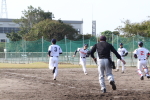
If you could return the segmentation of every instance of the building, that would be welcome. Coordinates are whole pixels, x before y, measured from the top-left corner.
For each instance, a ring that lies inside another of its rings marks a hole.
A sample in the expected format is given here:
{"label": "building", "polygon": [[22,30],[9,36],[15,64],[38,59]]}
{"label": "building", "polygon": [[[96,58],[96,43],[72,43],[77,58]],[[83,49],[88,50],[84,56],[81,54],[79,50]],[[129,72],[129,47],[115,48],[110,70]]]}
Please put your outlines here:
{"label": "building", "polygon": [[[13,22],[14,19],[6,19],[0,18],[0,42],[5,42],[10,40],[7,38],[5,33],[11,33],[12,31],[17,32],[19,31],[19,25]],[[75,28],[79,33],[79,34],[83,34],[83,21],[68,20],[62,20],[64,23],[72,25],[74,29]]]}
{"label": "building", "polygon": [[83,21],[79,21],[71,20],[62,20],[64,23],[72,25],[74,29],[75,28],[78,32],[79,34],[83,34]]}
{"label": "building", "polygon": [[0,17],[0,42],[4,42],[8,40],[5,33],[10,33],[11,31],[15,31],[15,32],[19,31],[19,25],[13,22],[13,19],[1,19]]}

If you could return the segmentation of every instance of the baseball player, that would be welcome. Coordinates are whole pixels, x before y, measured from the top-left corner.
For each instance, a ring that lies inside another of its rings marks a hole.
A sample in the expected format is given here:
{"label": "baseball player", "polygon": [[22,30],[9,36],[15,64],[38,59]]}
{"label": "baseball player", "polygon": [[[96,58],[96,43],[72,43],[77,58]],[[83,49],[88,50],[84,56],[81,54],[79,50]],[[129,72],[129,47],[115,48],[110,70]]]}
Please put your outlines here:
{"label": "baseball player", "polygon": [[[123,43],[120,43],[120,48],[118,48],[117,52],[118,52],[123,60],[124,60],[124,57],[128,55],[128,51],[123,47]],[[124,68],[125,70],[124,65],[125,64],[121,63],[120,59],[117,60],[117,65],[116,72],[119,71],[120,63],[122,64],[122,69],[122,73],[124,73]]]}
{"label": "baseball player", "polygon": [[84,48],[78,48],[75,52],[73,56],[74,58],[77,52],[79,52],[80,56],[80,60],[79,65],[80,63],[83,69],[84,74],[87,75],[86,66],[86,57],[88,57],[88,49],[87,51],[88,44],[86,44],[82,47]]}
{"label": "baseball player", "polygon": [[[91,56],[95,62],[96,60],[98,65],[99,78],[99,82],[101,87],[102,93],[106,93],[106,89],[104,75],[105,77],[104,73],[106,74],[107,78],[109,81],[110,85],[111,85],[113,90],[116,90],[116,87],[114,79],[112,72],[112,66],[111,68],[112,62],[110,60],[110,53],[113,52],[119,60],[120,59],[125,65],[125,62],[114,48],[112,45],[107,42],[106,41],[106,37],[104,36],[100,36],[100,42],[99,42],[92,47],[91,52]],[[97,58],[95,58],[94,54],[97,50]]]}
{"label": "baseball player", "polygon": [[136,57],[138,61],[137,64],[137,71],[140,76],[140,79],[143,80],[144,80],[144,76],[142,72],[142,67],[145,73],[145,76],[148,78],[150,78],[150,77],[147,65],[147,60],[149,56],[149,51],[145,48],[143,46],[143,42],[138,42],[138,46],[139,48],[133,51],[135,52],[133,52],[135,59]]}
{"label": "baseball player", "polygon": [[53,73],[53,80],[56,80],[56,77],[58,73],[58,64],[59,58],[59,54],[62,54],[62,48],[61,50],[60,46],[56,45],[56,39],[52,39],[51,41],[52,45],[49,46],[48,51],[48,56],[50,57],[49,62],[49,69],[51,69]]}

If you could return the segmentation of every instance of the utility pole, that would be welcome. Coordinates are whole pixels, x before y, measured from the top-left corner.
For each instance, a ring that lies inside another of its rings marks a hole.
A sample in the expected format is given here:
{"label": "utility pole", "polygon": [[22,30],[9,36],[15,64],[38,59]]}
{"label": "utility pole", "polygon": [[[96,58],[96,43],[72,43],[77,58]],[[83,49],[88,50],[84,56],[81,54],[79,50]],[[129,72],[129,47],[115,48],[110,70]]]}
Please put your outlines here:
{"label": "utility pole", "polygon": [[6,0],[2,0],[1,5],[1,11],[0,18],[8,18],[7,7]]}

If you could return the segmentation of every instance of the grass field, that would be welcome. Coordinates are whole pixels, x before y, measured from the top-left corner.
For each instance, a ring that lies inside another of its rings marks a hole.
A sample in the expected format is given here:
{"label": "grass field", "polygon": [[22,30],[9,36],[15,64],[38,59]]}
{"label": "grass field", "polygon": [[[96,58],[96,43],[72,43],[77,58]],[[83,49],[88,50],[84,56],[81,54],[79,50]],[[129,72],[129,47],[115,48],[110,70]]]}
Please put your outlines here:
{"label": "grass field", "polygon": [[[35,62],[37,63],[25,64],[19,64],[5,63],[0,63],[0,68],[32,68],[30,69],[34,68],[32,69],[41,68],[48,68],[48,63],[40,62]],[[79,68],[82,66],[77,65],[67,64],[59,64],[58,67],[61,68]],[[87,68],[95,68],[98,66],[94,65],[87,65]]]}

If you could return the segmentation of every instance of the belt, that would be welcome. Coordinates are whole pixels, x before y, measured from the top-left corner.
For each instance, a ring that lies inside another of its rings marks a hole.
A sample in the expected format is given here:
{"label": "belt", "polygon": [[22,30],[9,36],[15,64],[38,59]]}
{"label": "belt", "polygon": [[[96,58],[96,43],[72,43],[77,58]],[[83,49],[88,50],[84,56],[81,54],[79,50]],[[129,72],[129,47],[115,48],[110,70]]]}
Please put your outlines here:
{"label": "belt", "polygon": [[59,57],[57,56],[49,56],[52,57]]}
{"label": "belt", "polygon": [[85,57],[80,57],[83,58],[87,58]]}
{"label": "belt", "polygon": [[147,60],[145,59],[139,59],[139,61],[142,60]]}

